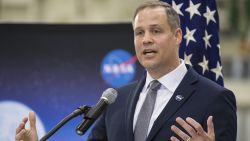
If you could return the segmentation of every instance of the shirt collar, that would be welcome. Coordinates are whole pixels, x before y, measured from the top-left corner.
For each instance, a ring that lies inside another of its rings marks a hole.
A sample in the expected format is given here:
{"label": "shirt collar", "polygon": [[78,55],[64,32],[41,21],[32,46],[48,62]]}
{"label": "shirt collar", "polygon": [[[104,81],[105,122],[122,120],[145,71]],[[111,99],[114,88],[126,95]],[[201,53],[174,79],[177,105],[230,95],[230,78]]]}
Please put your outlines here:
{"label": "shirt collar", "polygon": [[[166,74],[157,80],[163,85],[163,86],[172,92],[174,92],[184,77],[187,71],[187,69],[185,65],[184,60],[180,59],[180,63],[181,62],[179,66],[170,72]],[[143,91],[147,91],[146,90],[148,87],[150,83],[150,82],[154,80],[147,71],[147,75],[146,80],[143,90]]]}

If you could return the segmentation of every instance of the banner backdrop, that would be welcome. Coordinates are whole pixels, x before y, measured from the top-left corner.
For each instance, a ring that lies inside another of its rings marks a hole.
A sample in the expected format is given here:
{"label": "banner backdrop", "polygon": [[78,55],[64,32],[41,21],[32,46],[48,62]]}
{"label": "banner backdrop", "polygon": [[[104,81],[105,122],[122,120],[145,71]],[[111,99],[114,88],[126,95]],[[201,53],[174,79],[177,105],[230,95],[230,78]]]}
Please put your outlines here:
{"label": "banner backdrop", "polygon": [[[116,88],[140,77],[144,70],[139,65],[135,57],[133,41],[133,33],[131,24],[86,25],[56,25],[34,24],[1,24],[0,27],[0,119],[0,140],[9,141],[14,140],[15,129],[23,117],[28,115],[28,111],[32,110],[36,112],[38,117],[37,122],[37,126],[40,138],[51,129],[66,116],[72,112],[81,105],[94,105],[98,101],[104,90],[110,87]],[[81,115],[69,122],[50,138],[51,141],[81,141],[86,140],[86,136],[77,136],[75,129],[82,119]]]}

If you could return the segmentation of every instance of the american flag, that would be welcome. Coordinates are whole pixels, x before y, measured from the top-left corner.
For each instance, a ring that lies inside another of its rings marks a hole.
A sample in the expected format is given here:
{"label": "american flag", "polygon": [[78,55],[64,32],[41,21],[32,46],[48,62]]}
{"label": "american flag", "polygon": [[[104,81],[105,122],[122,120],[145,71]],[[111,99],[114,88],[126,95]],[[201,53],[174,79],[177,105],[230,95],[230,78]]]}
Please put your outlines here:
{"label": "american flag", "polygon": [[220,57],[219,31],[219,24],[218,13],[215,0],[161,0],[168,3],[176,10],[179,15],[181,22],[181,26],[183,33],[183,40],[180,47],[180,57],[184,59],[186,64],[191,65],[197,72],[206,77],[214,81],[223,86],[224,85],[223,81],[222,68]]}

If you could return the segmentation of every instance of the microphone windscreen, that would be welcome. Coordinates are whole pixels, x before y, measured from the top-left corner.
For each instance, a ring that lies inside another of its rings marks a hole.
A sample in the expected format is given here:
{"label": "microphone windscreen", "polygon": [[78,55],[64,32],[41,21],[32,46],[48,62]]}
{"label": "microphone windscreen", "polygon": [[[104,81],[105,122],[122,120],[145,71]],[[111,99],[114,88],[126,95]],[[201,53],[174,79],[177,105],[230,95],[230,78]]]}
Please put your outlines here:
{"label": "microphone windscreen", "polygon": [[101,99],[106,99],[104,100],[108,103],[106,104],[110,104],[113,103],[116,99],[118,93],[115,89],[111,88],[109,88],[105,90],[102,95]]}

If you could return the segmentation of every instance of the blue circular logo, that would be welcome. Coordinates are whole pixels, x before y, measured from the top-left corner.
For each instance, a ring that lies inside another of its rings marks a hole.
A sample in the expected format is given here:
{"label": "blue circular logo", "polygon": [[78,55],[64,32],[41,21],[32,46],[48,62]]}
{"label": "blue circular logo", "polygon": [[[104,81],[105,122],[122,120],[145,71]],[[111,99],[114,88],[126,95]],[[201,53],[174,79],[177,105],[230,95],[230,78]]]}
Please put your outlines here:
{"label": "blue circular logo", "polygon": [[116,49],[118,50],[114,50],[108,53],[104,58],[101,65],[101,72],[102,76],[106,83],[112,86],[113,87],[118,87],[127,83],[133,79],[135,73],[136,67],[135,63],[136,61],[136,57],[132,57],[127,51],[120,49]]}

